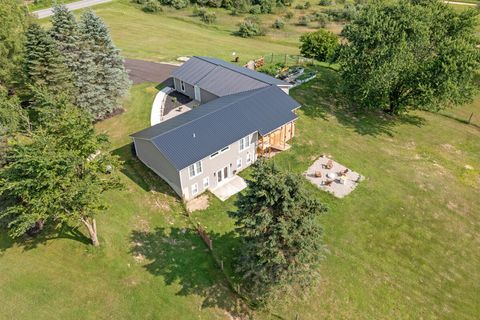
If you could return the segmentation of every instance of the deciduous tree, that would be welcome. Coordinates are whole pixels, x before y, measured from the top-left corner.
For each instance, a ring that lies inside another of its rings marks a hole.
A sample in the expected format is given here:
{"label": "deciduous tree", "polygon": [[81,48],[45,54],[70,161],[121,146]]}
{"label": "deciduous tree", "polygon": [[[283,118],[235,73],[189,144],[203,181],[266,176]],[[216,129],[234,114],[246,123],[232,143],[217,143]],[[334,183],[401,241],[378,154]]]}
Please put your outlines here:
{"label": "deciduous tree", "polygon": [[8,204],[0,212],[0,219],[6,221],[11,237],[19,237],[35,226],[40,230],[44,224],[60,225],[66,223],[83,224],[86,228],[94,246],[98,246],[96,215],[104,210],[105,206],[102,195],[105,191],[121,187],[118,177],[114,171],[121,166],[117,157],[110,154],[107,149],[107,141],[105,136],[96,134],[89,117],[78,108],[71,105],[65,97],[53,97],[44,90],[34,91],[38,109],[39,125],[28,135],[23,135],[13,141],[8,149],[8,163],[0,172],[0,197],[8,200]]}
{"label": "deciduous tree", "polygon": [[252,180],[248,181],[249,187],[244,195],[240,195],[237,204],[239,210],[232,215],[237,218],[237,231],[243,242],[241,254],[237,264],[237,269],[242,275],[249,287],[249,291],[256,299],[263,300],[272,293],[291,284],[302,286],[307,286],[317,279],[318,266],[322,256],[322,229],[317,220],[319,214],[326,211],[326,207],[317,200],[309,196],[304,188],[302,177],[293,174],[281,172],[272,165],[259,160],[255,165],[252,176]]}
{"label": "deciduous tree", "polygon": [[321,29],[314,32],[308,32],[303,34],[300,38],[300,50],[301,54],[308,58],[311,58],[319,61],[326,62],[330,62],[333,57],[335,52],[339,45],[339,41],[336,35],[331,32],[326,30]]}
{"label": "deciduous tree", "polygon": [[480,53],[477,47],[478,40],[475,36],[474,31],[477,21],[477,12],[470,10],[458,12],[442,2],[437,0],[413,1],[402,0],[398,2],[385,2],[377,1],[371,2],[362,8],[350,24],[345,27],[342,33],[346,40],[342,47],[340,56],[341,72],[349,94],[361,107],[369,109],[381,109],[394,115],[410,109],[437,110],[450,106],[470,102],[476,90],[474,76],[480,65]]}

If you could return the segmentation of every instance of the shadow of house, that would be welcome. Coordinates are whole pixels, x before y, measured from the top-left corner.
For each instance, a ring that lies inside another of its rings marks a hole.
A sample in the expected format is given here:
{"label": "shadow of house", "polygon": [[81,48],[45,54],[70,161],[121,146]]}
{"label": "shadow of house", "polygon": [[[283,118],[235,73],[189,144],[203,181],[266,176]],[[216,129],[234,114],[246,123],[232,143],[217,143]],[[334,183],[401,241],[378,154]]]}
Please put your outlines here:
{"label": "shadow of house", "polygon": [[320,68],[316,78],[309,82],[300,86],[301,91],[296,88],[291,90],[292,94],[302,105],[302,110],[306,116],[313,118],[321,118],[328,121],[328,115],[333,115],[341,124],[352,128],[358,133],[362,135],[384,135],[393,136],[395,126],[402,124],[408,124],[416,126],[421,126],[426,122],[423,118],[416,115],[406,114],[395,116],[391,116],[379,111],[375,112],[356,108],[354,104],[345,96],[341,79],[336,71],[329,68]]}
{"label": "shadow of house", "polygon": [[169,185],[146,166],[134,155],[134,150],[133,143],[129,143],[112,151],[113,154],[118,156],[124,163],[121,172],[127,176],[132,181],[143,189],[143,190],[148,192],[153,191],[161,193],[178,198],[179,199],[178,195],[174,191]]}
{"label": "shadow of house", "polygon": [[[191,229],[168,228],[156,228],[153,232],[139,231],[133,231],[131,235],[132,246],[130,251],[136,261],[144,264],[144,268],[153,275],[162,277],[167,285],[180,285],[177,295],[183,296],[194,295],[202,297],[202,308],[216,307],[224,310],[233,315],[243,315],[247,313],[240,298],[230,289],[229,284],[207,248],[195,230]],[[235,237],[231,231],[225,234],[209,233],[214,247],[223,243],[231,243]]]}

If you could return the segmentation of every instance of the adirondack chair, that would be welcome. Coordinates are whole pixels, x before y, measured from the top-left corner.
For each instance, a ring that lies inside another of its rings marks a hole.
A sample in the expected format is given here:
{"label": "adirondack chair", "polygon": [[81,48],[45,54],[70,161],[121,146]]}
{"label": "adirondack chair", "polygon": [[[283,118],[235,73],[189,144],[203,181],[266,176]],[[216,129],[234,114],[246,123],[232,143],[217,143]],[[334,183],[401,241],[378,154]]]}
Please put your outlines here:
{"label": "adirondack chair", "polygon": [[328,160],[327,164],[325,166],[326,169],[332,169],[333,167],[333,162],[332,160]]}

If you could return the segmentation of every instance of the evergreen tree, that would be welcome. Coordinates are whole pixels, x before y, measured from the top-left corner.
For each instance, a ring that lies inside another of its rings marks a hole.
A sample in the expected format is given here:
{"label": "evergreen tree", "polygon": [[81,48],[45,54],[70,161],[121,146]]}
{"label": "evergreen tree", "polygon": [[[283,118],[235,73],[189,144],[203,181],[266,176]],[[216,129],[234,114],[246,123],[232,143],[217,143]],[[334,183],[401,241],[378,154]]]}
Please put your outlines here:
{"label": "evergreen tree", "polygon": [[65,64],[62,56],[59,52],[55,43],[49,35],[38,24],[31,24],[28,29],[26,35],[24,66],[25,86],[46,87],[54,94],[66,93],[71,91],[73,87],[71,81],[71,74]]}
{"label": "evergreen tree", "polygon": [[322,230],[317,220],[319,214],[326,211],[326,207],[317,200],[309,197],[304,189],[302,177],[289,173],[282,173],[272,165],[260,160],[255,165],[251,181],[248,181],[249,187],[245,194],[240,195],[237,203],[238,211],[232,214],[237,218],[237,230],[243,241],[242,251],[236,268],[243,276],[244,280],[248,283],[250,292],[254,298],[262,301],[279,289],[284,289],[291,284],[308,287],[316,278],[319,263],[322,257]]}
{"label": "evergreen tree", "polygon": [[8,150],[8,163],[0,172],[0,198],[6,199],[4,207],[0,209],[0,219],[6,221],[11,237],[19,237],[35,226],[41,230],[44,224],[59,225],[64,223],[83,224],[87,230],[94,246],[99,245],[95,216],[106,207],[101,195],[106,191],[120,187],[119,178],[112,171],[121,166],[117,156],[112,156],[107,150],[106,137],[97,135],[88,116],[78,108],[71,105],[63,95],[59,98],[53,97],[44,90],[36,92],[34,97],[37,101],[39,121],[40,125],[28,135],[14,140]]}
{"label": "evergreen tree", "polygon": [[124,60],[120,54],[120,52],[113,43],[108,29],[102,20],[97,16],[91,10],[87,10],[81,17],[80,26],[80,31],[84,40],[92,53],[96,68],[96,72],[95,77],[97,86],[103,88],[103,97],[98,102],[98,104],[92,105],[91,112],[97,120],[104,117],[119,107],[120,100],[128,91],[130,84],[127,73],[124,67]]}
{"label": "evergreen tree", "polygon": [[28,13],[25,6],[21,5],[18,1],[6,0],[0,0],[0,78],[0,86],[9,89],[14,88],[14,83],[20,70],[25,34],[29,20]]}
{"label": "evergreen tree", "polygon": [[105,90],[97,80],[97,68],[95,62],[95,56],[92,50],[92,41],[79,32],[79,28],[74,15],[63,5],[54,7],[52,19],[52,26],[50,33],[63,57],[72,74],[73,79],[73,83],[76,89],[74,100],[76,106],[90,113],[93,117],[97,117],[95,111],[99,105],[103,105],[105,98]]}

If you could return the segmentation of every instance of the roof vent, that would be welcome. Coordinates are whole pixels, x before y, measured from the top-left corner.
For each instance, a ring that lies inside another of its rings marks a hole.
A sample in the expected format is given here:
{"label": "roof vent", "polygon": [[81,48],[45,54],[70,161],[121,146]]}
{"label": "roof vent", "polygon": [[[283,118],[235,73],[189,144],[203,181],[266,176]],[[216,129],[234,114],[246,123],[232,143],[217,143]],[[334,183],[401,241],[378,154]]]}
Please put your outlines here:
{"label": "roof vent", "polygon": [[193,138],[196,138],[196,134],[194,132],[193,134]]}

